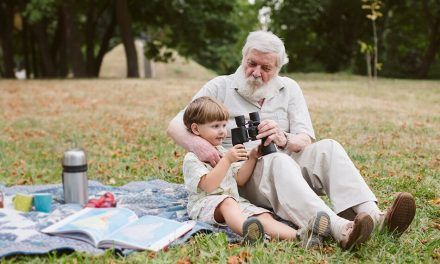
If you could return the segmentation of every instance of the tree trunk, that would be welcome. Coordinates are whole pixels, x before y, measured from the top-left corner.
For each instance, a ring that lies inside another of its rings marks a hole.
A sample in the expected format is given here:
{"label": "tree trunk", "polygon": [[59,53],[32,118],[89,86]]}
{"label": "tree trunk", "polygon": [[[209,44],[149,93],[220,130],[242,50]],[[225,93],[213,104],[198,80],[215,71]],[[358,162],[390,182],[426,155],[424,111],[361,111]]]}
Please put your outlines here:
{"label": "tree trunk", "polygon": [[155,74],[154,71],[154,66],[153,61],[149,59],[144,56],[144,70],[145,78],[153,78]]}
{"label": "tree trunk", "polygon": [[95,1],[91,0],[93,1],[89,1],[88,8],[86,15],[87,18],[86,23],[85,35],[86,37],[86,70],[88,77],[93,76],[94,62],[94,52],[95,46],[94,39],[95,35],[96,17],[96,5]]}
{"label": "tree trunk", "polygon": [[378,45],[377,32],[375,20],[372,20],[373,34],[374,48],[373,46],[374,50],[373,56],[374,54],[373,72],[373,77],[376,82],[377,78],[377,74],[378,58]]}
{"label": "tree trunk", "polygon": [[63,15],[65,26],[65,38],[67,45],[67,53],[71,63],[74,77],[86,77],[85,63],[84,62],[83,55],[81,51],[81,40],[78,29],[76,25],[75,16],[76,14],[73,2],[72,1],[66,0],[62,2]]}
{"label": "tree trunk", "polygon": [[114,33],[116,26],[116,16],[115,11],[113,8],[111,19],[109,24],[102,38],[99,51],[94,63],[94,76],[98,76],[100,71],[100,67],[101,67],[104,55],[108,52],[110,40]]}
{"label": "tree trunk", "polygon": [[426,50],[421,63],[419,67],[418,74],[418,78],[426,78],[429,72],[431,66],[434,60],[436,55],[440,48],[440,8],[433,18],[431,15],[430,10],[426,1],[423,1],[423,5],[425,13],[425,17],[427,18],[429,27],[429,31],[428,42],[429,44]]}
{"label": "tree trunk", "polygon": [[31,74],[32,74],[30,65],[29,56],[29,41],[30,43],[28,24],[26,18],[23,17],[23,27],[22,36],[23,46],[24,62],[24,66],[26,73],[26,77],[27,79],[30,78]]}
{"label": "tree trunk", "polygon": [[58,12],[58,21],[51,49],[52,58],[56,66],[56,75],[59,77],[66,77],[68,73],[68,69],[66,57],[66,50],[65,31],[64,33],[65,28],[62,10],[59,7]]}
{"label": "tree trunk", "polygon": [[131,19],[128,8],[127,1],[125,0],[116,0],[116,15],[119,28],[125,51],[127,62],[127,77],[139,77],[138,63],[137,59],[137,55],[135,47],[134,39],[131,27]]}
{"label": "tree trunk", "polygon": [[36,47],[37,46],[35,42],[34,34],[30,34],[30,41],[31,51],[32,67],[33,77],[36,78],[40,77],[40,72],[38,66],[38,61]]}
{"label": "tree trunk", "polygon": [[3,75],[4,78],[15,78],[14,67],[14,61],[13,57],[14,53],[12,41],[13,25],[14,11],[13,5],[9,0],[4,2],[0,3],[0,40],[2,47],[3,64],[4,68]]}
{"label": "tree trunk", "polygon": [[439,50],[440,44],[440,29],[439,31],[438,29],[436,34],[431,34],[429,42],[429,45],[423,57],[423,59],[419,68],[418,78],[426,78],[428,75],[431,66],[434,61],[436,55]]}
{"label": "tree trunk", "polygon": [[370,52],[366,52],[365,55],[366,62],[367,68],[367,73],[369,82],[370,81],[372,80],[372,76],[371,63],[371,57]]}
{"label": "tree trunk", "polygon": [[59,15],[59,28],[61,33],[59,47],[57,53],[57,65],[59,65],[58,70],[58,75],[61,77],[67,77],[67,76],[69,72],[68,60],[67,49],[67,44],[65,36],[66,36],[65,29],[66,28],[62,9],[60,7],[58,11]]}
{"label": "tree trunk", "polygon": [[42,74],[43,77],[54,77],[56,76],[54,64],[50,51],[48,40],[48,36],[46,30],[46,24],[41,21],[32,25],[34,36],[36,38],[40,53],[41,56],[43,69]]}

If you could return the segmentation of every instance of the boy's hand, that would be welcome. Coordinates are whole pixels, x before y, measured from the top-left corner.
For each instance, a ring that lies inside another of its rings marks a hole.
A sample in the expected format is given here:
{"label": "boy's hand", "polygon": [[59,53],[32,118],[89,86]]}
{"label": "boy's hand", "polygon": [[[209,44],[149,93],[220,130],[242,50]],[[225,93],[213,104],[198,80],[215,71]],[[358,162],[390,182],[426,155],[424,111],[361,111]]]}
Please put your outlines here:
{"label": "boy's hand", "polygon": [[225,158],[227,158],[231,164],[232,163],[238,161],[247,160],[248,158],[247,152],[245,148],[242,144],[238,144],[236,145],[225,153]]}
{"label": "boy's hand", "polygon": [[249,158],[252,159],[257,159],[261,157],[262,155],[261,148],[262,150],[262,146],[260,143],[260,145],[252,149],[249,153]]}

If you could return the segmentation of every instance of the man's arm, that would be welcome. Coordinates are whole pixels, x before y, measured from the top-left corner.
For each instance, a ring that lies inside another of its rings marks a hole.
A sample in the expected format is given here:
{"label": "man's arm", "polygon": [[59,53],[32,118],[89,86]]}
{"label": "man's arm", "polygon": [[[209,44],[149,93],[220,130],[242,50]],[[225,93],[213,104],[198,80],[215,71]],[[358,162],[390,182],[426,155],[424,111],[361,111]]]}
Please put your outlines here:
{"label": "man's arm", "polygon": [[183,112],[180,112],[171,120],[167,129],[167,133],[178,145],[182,147],[188,151],[195,153],[198,158],[202,161],[208,162],[214,167],[220,159],[220,155],[216,148],[204,139],[189,132],[183,122]]}
{"label": "man's arm", "polygon": [[312,143],[312,140],[310,136],[304,133],[295,134],[285,133],[286,139],[286,141],[284,149],[288,150],[290,152],[299,152]]}

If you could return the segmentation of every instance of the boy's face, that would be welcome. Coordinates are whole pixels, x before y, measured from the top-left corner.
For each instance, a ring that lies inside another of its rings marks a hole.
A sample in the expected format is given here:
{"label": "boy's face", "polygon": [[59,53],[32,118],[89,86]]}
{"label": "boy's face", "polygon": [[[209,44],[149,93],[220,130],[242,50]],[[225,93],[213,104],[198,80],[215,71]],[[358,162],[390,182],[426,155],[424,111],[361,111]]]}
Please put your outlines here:
{"label": "boy's face", "polygon": [[213,146],[217,146],[222,144],[224,138],[226,137],[227,133],[226,129],[227,121],[212,121],[214,122],[210,122],[203,124],[197,124],[193,123],[191,126],[191,129],[194,134],[199,136],[203,138],[213,145]]}

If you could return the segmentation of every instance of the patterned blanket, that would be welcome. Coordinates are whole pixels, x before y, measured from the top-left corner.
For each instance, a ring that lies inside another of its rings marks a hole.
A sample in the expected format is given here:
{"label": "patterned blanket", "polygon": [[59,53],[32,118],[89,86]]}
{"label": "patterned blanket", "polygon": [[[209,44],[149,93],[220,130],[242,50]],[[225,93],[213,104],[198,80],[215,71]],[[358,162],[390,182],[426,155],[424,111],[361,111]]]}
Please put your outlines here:
{"label": "patterned blanket", "polygon": [[[104,250],[96,248],[89,244],[82,241],[43,234],[40,230],[82,209],[79,205],[69,204],[64,204],[63,193],[61,183],[51,185],[21,186],[6,187],[0,184],[0,190],[5,194],[5,208],[0,210],[0,258],[8,256],[23,254],[27,255],[38,254],[43,254],[53,251],[78,251],[98,255],[104,253]],[[144,215],[156,215],[179,221],[189,220],[186,212],[187,194],[183,185],[171,183],[160,180],[152,180],[141,182],[132,182],[120,187],[107,186],[95,181],[89,181],[89,195],[98,195],[109,190],[115,195],[118,207],[123,207],[131,209],[140,217]],[[11,204],[11,200],[14,194],[19,193],[33,194],[47,192],[52,194],[54,200],[52,213],[42,213],[34,211],[26,213],[14,210]],[[175,241],[172,245],[183,243],[198,232],[225,232],[231,243],[241,239],[227,228],[217,227],[198,222],[196,226],[184,236]],[[127,254],[133,251],[125,250],[122,254]]]}

